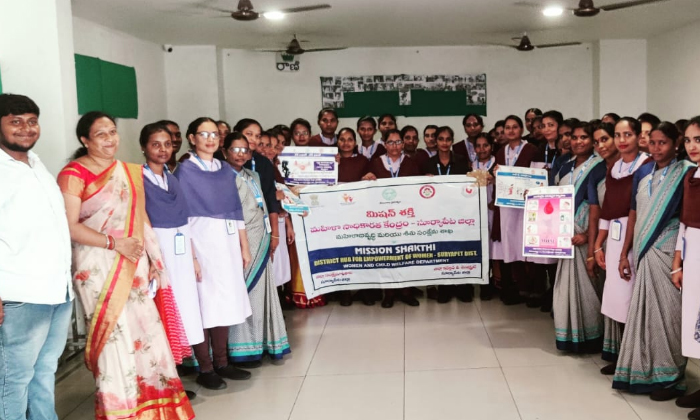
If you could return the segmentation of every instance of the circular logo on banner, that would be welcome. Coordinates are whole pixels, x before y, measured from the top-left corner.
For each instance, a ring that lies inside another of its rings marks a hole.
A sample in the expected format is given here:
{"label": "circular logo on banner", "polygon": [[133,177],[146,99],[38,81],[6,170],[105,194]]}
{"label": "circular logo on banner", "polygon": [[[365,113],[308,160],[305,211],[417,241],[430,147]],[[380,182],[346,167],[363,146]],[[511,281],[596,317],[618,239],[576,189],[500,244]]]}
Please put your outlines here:
{"label": "circular logo on banner", "polygon": [[419,191],[421,197],[428,199],[429,199],[435,196],[435,189],[433,186],[429,185],[424,185],[426,186],[421,187]]}
{"label": "circular logo on banner", "polygon": [[470,197],[476,194],[478,194],[478,186],[475,184],[469,184],[464,187],[463,188],[462,192],[463,196],[468,197]]}
{"label": "circular logo on banner", "polygon": [[385,200],[389,201],[393,201],[396,197],[397,195],[396,191],[392,188],[387,188],[382,192],[382,196]]}

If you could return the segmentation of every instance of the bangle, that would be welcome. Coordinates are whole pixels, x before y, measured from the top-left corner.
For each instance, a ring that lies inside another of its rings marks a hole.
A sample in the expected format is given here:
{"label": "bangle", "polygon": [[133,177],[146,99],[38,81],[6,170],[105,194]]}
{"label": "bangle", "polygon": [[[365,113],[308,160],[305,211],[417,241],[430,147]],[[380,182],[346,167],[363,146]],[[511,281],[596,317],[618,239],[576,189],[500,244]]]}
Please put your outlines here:
{"label": "bangle", "polygon": [[599,252],[603,250],[602,246],[601,248],[596,249],[594,252],[594,254]]}
{"label": "bangle", "polygon": [[108,236],[109,244],[108,249],[110,250],[114,250],[116,247],[116,241],[114,237],[110,235],[106,235]]}
{"label": "bangle", "polygon": [[672,275],[680,272],[684,269],[681,267],[671,271],[670,274]]}
{"label": "bangle", "polygon": [[588,262],[593,261],[596,259],[593,257],[588,257],[586,260]]}
{"label": "bangle", "polygon": [[105,237],[106,242],[105,249],[110,249],[110,244],[109,235],[105,234],[103,234]]}
{"label": "bangle", "polygon": [[271,238],[277,239],[281,238],[279,236],[271,235]]}

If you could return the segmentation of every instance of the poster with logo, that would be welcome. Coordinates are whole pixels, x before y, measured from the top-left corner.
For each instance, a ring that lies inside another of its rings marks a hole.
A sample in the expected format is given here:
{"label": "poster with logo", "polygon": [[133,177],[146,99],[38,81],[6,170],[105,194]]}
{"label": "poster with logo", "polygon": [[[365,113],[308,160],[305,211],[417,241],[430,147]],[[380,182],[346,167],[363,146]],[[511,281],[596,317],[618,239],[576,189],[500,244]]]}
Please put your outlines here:
{"label": "poster with logo", "polygon": [[496,194],[495,205],[501,207],[520,208],[524,208],[525,204],[525,196],[529,190],[535,188],[546,187],[548,184],[548,171],[544,169],[504,166],[500,166],[496,175]]}
{"label": "poster with logo", "polygon": [[296,185],[333,185],[337,183],[338,173],[338,166],[335,159],[338,152],[337,147],[296,147],[292,146],[285,148],[278,156],[279,161],[278,168],[285,180],[285,183]]}
{"label": "poster with logo", "polygon": [[571,185],[561,186],[536,188],[529,191],[526,196],[523,229],[523,256],[528,257],[544,257],[566,259],[573,258],[573,249],[572,238],[574,234],[574,212],[575,188]]}
{"label": "poster with logo", "polygon": [[478,186],[475,179],[462,176],[443,176],[439,177],[415,177],[384,179],[351,183],[327,187],[316,186],[306,187],[300,192],[300,199],[310,207],[308,217],[293,216],[297,250],[307,297],[312,297],[335,291],[375,288],[400,288],[412,286],[473,283],[488,284],[488,228],[486,188]]}

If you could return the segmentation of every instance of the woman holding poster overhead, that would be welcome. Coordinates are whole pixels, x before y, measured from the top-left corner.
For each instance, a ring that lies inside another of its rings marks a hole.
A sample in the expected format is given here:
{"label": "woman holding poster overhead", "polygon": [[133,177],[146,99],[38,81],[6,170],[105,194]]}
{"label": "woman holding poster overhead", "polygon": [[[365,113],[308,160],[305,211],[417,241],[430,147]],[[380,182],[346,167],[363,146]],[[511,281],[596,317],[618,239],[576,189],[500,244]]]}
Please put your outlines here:
{"label": "woman holding poster overhead", "polygon": [[[400,132],[394,128],[385,133],[385,143],[387,153],[370,162],[370,172],[362,178],[366,180],[371,180],[379,178],[391,178],[421,175],[419,169],[415,162],[403,153],[403,143]],[[416,298],[412,296],[410,288],[400,289],[401,297],[401,301],[410,306],[418,306],[419,303]],[[395,290],[391,289],[386,289],[384,293],[384,299],[382,302],[382,308],[392,308],[394,303]]]}
{"label": "woman holding poster overhead", "polygon": [[[594,248],[594,255],[597,265],[606,271],[606,279],[604,287],[601,309],[602,314],[609,318],[613,322],[606,322],[605,336],[611,341],[605,341],[604,346],[609,355],[613,356],[618,353],[624,330],[635,280],[634,266],[630,267],[630,274],[625,278],[621,277],[617,269],[627,228],[632,192],[633,175],[646,161],[638,146],[638,138],[641,132],[641,127],[638,121],[630,116],[619,120],[615,126],[614,135],[615,146],[620,153],[620,158],[607,173],[605,183],[606,190],[599,223],[599,230]],[[601,369],[601,374],[610,375],[615,373],[616,360],[611,360],[610,364]]]}
{"label": "woman holding poster overhead", "polygon": [[583,122],[574,127],[571,144],[574,159],[564,164],[556,175],[559,185],[573,185],[575,189],[575,196],[574,234],[571,241],[574,246],[574,258],[559,260],[553,292],[553,311],[557,349],[578,353],[587,353],[601,351],[603,336],[603,324],[600,312],[600,298],[602,291],[602,281],[587,265],[588,260],[593,261],[592,248],[594,244],[596,229],[589,224],[588,179],[594,167],[603,160],[599,157],[593,154],[592,131],[590,124]]}
{"label": "woman holding poster overhead", "polygon": [[619,266],[619,274],[623,279],[631,277],[631,266],[636,265],[636,278],[624,334],[613,382],[613,388],[627,390],[633,393],[649,393],[652,400],[663,401],[682,396],[685,391],[684,377],[687,360],[681,353],[681,295],[672,282],[672,266],[680,224],[679,219],[683,194],[683,179],[692,166],[690,162],[677,160],[676,153],[680,133],[673,123],[662,122],[650,132],[649,149],[654,161],[646,164],[636,172],[633,179],[631,209],[629,215],[629,225],[623,245]]}
{"label": "woman holding poster overhead", "polygon": [[[495,211],[493,228],[491,233],[493,241],[501,241],[503,262],[501,270],[501,299],[504,304],[509,305],[518,304],[522,302],[518,287],[519,285],[523,294],[527,293],[525,282],[526,269],[525,260],[523,256],[523,224],[524,210],[520,208],[497,207]],[[529,167],[536,158],[538,151],[536,147],[522,140],[523,122],[518,116],[510,115],[505,120],[504,134],[508,142],[506,146],[499,150],[496,155],[496,165],[503,166]]]}

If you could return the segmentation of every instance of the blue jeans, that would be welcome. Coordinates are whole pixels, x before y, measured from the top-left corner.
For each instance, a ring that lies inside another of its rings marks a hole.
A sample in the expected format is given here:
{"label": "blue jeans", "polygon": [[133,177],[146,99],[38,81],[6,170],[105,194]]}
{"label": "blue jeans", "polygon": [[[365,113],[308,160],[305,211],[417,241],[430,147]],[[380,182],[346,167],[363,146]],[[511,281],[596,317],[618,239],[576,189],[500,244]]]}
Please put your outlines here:
{"label": "blue jeans", "polygon": [[55,376],[58,359],[65,348],[72,309],[72,301],[54,305],[33,304],[18,302],[3,302],[4,320],[0,330],[0,420],[57,420],[54,398]]}

